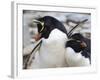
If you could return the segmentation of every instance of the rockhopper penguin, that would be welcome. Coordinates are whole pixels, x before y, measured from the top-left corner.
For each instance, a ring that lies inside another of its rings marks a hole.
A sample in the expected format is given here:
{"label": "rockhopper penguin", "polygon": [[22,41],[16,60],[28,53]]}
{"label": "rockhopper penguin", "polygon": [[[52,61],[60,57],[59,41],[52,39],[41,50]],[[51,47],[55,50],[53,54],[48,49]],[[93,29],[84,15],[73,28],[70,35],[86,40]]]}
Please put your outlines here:
{"label": "rockhopper penguin", "polygon": [[36,23],[37,23],[38,30],[38,34],[35,36],[34,37],[37,42],[40,39],[42,39],[42,43],[38,54],[34,57],[36,58],[34,59],[30,68],[50,68],[61,67],[65,67],[67,66],[65,58],[65,53],[66,49],[65,46],[67,39],[68,41],[67,35],[67,31],[63,24],[60,21],[53,17],[49,16],[45,16],[45,17],[40,18],[36,20],[33,21]]}
{"label": "rockhopper penguin", "polygon": [[66,60],[70,68],[71,67],[75,67],[76,65],[76,67],[83,66],[89,66],[91,63],[91,50],[90,43],[90,39],[88,39],[84,37],[79,33],[76,33],[72,35],[69,41],[67,41],[66,46]]}

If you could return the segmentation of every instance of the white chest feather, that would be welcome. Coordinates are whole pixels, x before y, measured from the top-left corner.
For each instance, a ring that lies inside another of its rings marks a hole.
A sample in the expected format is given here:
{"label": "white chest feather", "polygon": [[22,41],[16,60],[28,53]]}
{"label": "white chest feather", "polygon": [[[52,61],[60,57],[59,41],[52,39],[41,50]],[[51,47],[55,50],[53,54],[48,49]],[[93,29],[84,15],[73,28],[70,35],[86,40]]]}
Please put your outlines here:
{"label": "white chest feather", "polygon": [[84,56],[81,55],[81,52],[77,53],[75,53],[73,49],[69,47],[65,49],[67,50],[66,51],[65,58],[66,56],[66,61],[69,67],[73,67],[78,66],[76,67],[85,66],[89,66],[90,64],[89,59],[84,57]]}
{"label": "white chest feather", "polygon": [[48,39],[44,39],[43,37],[42,42],[40,49],[39,54],[37,58],[37,60],[35,60],[35,64],[38,60],[38,67],[40,68],[44,68],[49,67],[47,68],[52,67],[62,67],[66,66],[65,59],[65,52],[66,48],[65,50],[65,44],[67,40],[66,34],[65,34],[59,30],[58,29],[54,29],[56,30],[53,30],[50,34]]}

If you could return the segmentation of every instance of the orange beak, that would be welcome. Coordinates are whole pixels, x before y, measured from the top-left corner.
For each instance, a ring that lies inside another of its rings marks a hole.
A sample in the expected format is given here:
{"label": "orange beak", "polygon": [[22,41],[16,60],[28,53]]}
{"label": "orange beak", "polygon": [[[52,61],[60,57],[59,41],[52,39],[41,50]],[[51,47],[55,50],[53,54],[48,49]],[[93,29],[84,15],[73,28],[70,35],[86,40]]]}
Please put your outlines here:
{"label": "orange beak", "polygon": [[41,36],[41,33],[36,34],[33,38],[37,41],[40,40]]}
{"label": "orange beak", "polygon": [[82,41],[81,46],[83,48],[87,47],[87,45],[84,41],[83,43]]}

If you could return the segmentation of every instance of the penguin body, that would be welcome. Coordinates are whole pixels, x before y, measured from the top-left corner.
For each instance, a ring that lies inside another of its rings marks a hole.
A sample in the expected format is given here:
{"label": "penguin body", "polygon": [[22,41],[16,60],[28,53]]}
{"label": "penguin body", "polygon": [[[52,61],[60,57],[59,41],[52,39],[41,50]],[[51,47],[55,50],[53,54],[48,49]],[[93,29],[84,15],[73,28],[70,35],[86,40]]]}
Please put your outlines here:
{"label": "penguin body", "polygon": [[76,33],[72,35],[71,38],[75,40],[77,40],[81,42],[84,42],[86,44],[86,48],[84,48],[84,51],[83,49],[81,54],[87,58],[89,58],[89,59],[91,63],[91,40],[87,38],[85,38],[82,34],[78,33]]}
{"label": "penguin body", "polygon": [[66,67],[67,65],[65,59],[65,52],[66,48],[65,50],[65,45],[67,38],[66,39],[66,34],[65,34],[58,29],[54,29],[54,31],[53,29],[49,36],[49,38],[45,39],[46,38],[42,38],[42,43],[39,51],[38,56],[35,56],[35,61],[34,59],[31,65],[31,68],[49,68],[62,67]]}
{"label": "penguin body", "polygon": [[67,36],[67,32],[64,26],[60,21],[53,17],[49,16],[47,16],[37,19],[39,21],[35,21],[37,22],[38,33],[38,37],[37,34],[35,38],[37,42],[40,39],[42,39],[42,41],[40,49],[36,55],[35,54],[35,58],[32,63],[30,68],[50,68],[63,67],[67,66],[65,59],[65,49],[66,51],[65,45],[67,40],[68,40]]}
{"label": "penguin body", "polygon": [[77,54],[72,48],[68,47],[66,50],[66,54],[65,54],[67,65],[68,63],[68,67],[75,67],[88,66],[90,65],[90,63],[89,59],[84,57],[84,56],[81,55],[81,52],[77,52]]}
{"label": "penguin body", "polygon": [[78,66],[76,67],[83,66],[89,66],[91,62],[90,59],[90,52],[88,55],[88,48],[90,47],[88,47],[90,43],[87,44],[85,40],[84,41],[85,37],[83,40],[83,36],[79,33],[77,34],[72,35],[71,40],[67,41],[66,46],[66,54],[65,52],[66,61],[69,67],[74,67]]}

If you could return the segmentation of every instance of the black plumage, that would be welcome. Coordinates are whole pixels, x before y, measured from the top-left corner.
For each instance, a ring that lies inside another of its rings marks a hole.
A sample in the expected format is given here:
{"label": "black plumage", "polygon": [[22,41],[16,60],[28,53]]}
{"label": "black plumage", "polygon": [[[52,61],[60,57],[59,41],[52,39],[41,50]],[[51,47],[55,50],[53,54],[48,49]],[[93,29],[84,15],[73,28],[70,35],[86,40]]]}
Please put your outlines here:
{"label": "black plumage", "polygon": [[[66,46],[67,47],[71,47],[73,50],[74,48],[74,50],[76,53],[82,51],[81,54],[87,58],[89,58],[89,59],[91,63],[91,40],[87,38],[85,38],[82,34],[78,33],[76,33],[72,35],[71,38],[73,40],[67,41]],[[81,43],[83,43],[83,47],[82,48]],[[84,45],[85,45],[85,46],[84,47]]]}
{"label": "black plumage", "polygon": [[[41,25],[39,22],[37,25],[39,34],[40,32],[41,34],[41,38],[44,37],[44,38],[48,38],[49,36],[51,31],[56,28],[63,32],[67,35],[67,31],[65,27],[60,21],[53,17],[49,16],[45,16],[41,18],[36,19],[39,21],[44,23],[44,25]],[[41,32],[42,27],[44,27],[42,31]]]}
{"label": "black plumage", "polygon": [[72,47],[70,48],[74,49],[74,51],[78,53],[79,52],[85,49],[86,48],[81,46],[82,42],[77,40],[70,40],[68,41],[67,42],[66,47]]}

